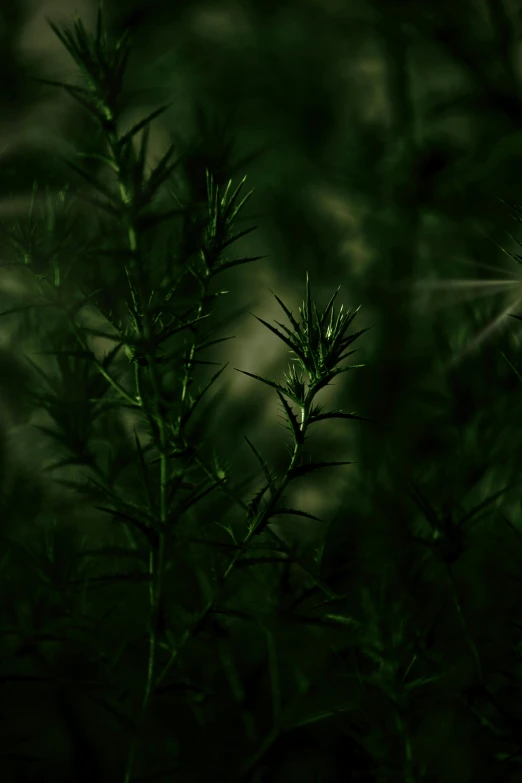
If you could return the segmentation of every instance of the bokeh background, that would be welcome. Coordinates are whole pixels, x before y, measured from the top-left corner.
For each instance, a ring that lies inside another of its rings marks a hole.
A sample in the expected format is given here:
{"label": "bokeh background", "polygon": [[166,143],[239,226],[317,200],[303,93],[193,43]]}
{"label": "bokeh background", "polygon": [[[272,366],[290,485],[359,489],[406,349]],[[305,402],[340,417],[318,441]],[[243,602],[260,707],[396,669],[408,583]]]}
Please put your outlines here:
{"label": "bokeh background", "polygon": [[[283,315],[269,288],[295,311],[304,294],[305,270],[309,271],[315,300],[324,306],[339,284],[338,303],[347,308],[363,305],[353,327],[374,326],[359,342],[356,359],[368,367],[344,375],[324,394],[324,401],[390,425],[330,422],[317,429],[313,442],[333,458],[357,460],[357,464],[294,487],[295,503],[330,516],[340,507],[368,521],[402,516],[404,499],[397,487],[414,475],[442,500],[476,490],[470,479],[480,479],[479,495],[495,485],[495,472],[516,473],[518,457],[513,437],[520,397],[515,376],[498,352],[518,347],[518,323],[502,313],[516,311],[518,265],[497,246],[514,247],[505,230],[515,228],[500,198],[510,203],[519,197],[520,99],[520,9],[516,2],[326,2],[118,2],[111,0],[104,9],[115,33],[130,26],[134,48],[125,83],[133,99],[125,120],[128,125],[163,103],[173,105],[152,127],[151,159],[158,159],[174,134],[181,139],[214,138],[217,160],[224,149],[234,150],[238,178],[246,173],[255,193],[245,217],[259,228],[242,241],[241,251],[267,259],[233,270],[222,284],[230,290],[226,308],[245,305],[269,322]],[[68,22],[76,11],[89,28],[95,21],[96,3],[20,2],[2,8],[2,52],[0,217],[7,221],[27,214],[34,179],[56,191],[72,178],[61,159],[88,145],[91,131],[83,112],[65,93],[33,82],[33,76],[75,81],[75,66],[45,20]],[[267,388],[231,369],[235,367],[278,379],[289,361],[285,346],[248,313],[233,325],[238,339],[224,343],[220,356],[231,364],[220,380],[227,403],[219,404],[210,438],[237,440],[238,467],[250,453],[240,434],[245,431],[269,459],[283,453],[277,402]],[[6,418],[17,392],[15,367],[1,375]],[[9,338],[9,322],[4,318],[5,359],[20,345]],[[6,292],[19,284],[3,269],[2,284]],[[36,435],[20,428],[18,442]],[[475,340],[490,324],[487,339]]]}
{"label": "bokeh background", "polygon": [[[512,0],[364,0],[278,0],[135,2],[111,0],[104,7],[115,34],[130,26],[134,46],[125,83],[132,99],[123,124],[128,126],[163,103],[172,103],[151,130],[150,162],[159,159],[173,137],[201,149],[215,168],[233,151],[235,181],[245,174],[255,192],[243,217],[259,228],[242,241],[238,254],[267,256],[264,260],[232,270],[220,282],[230,292],[218,315],[246,306],[268,322],[285,319],[270,289],[295,312],[304,295],[305,271],[309,271],[314,300],[323,306],[341,284],[337,302],[347,309],[362,305],[353,328],[374,327],[360,339],[355,359],[367,367],[340,376],[320,401],[380,421],[321,424],[308,443],[315,456],[355,462],[348,467],[322,472],[290,487],[287,504],[336,522],[338,564],[353,562],[370,577],[380,574],[422,515],[408,491],[412,480],[439,510],[470,510],[520,477],[521,383],[503,355],[518,364],[520,323],[508,315],[522,313],[522,274],[515,258],[517,227],[506,204],[521,201],[522,101],[521,4]],[[67,22],[76,10],[89,29],[95,23],[96,3],[4,2],[0,14],[0,219],[7,224],[28,214],[34,179],[55,193],[69,180],[79,186],[61,159],[92,145],[92,130],[82,109],[63,93],[34,82],[34,76],[75,81],[76,69],[46,21]],[[235,367],[280,381],[289,359],[285,346],[248,313],[241,313],[224,332],[238,337],[221,345],[213,360],[231,362],[216,386],[206,437],[229,455],[238,480],[257,465],[241,434],[246,434],[268,461],[283,471],[286,457],[277,399],[267,387],[234,371]],[[34,426],[38,418],[24,416],[19,393],[24,381],[23,346],[15,325],[6,317],[1,321],[0,384],[3,487],[18,497],[16,524],[24,524],[24,507],[32,507],[50,445]],[[464,567],[476,574],[475,607],[495,609],[490,588],[503,567],[512,531],[494,516],[472,528],[483,544]],[[452,780],[474,779],[468,746],[441,723],[435,730],[447,734],[444,762]],[[318,528],[313,520],[285,521],[278,524],[283,535],[313,541]],[[0,273],[1,300],[6,307],[23,282],[7,268]],[[518,525],[521,495],[515,487],[502,497],[503,511]],[[481,574],[483,552],[498,545],[497,563]],[[400,573],[389,568],[383,590],[391,590]],[[423,754],[435,769],[439,762],[426,739]],[[84,205],[86,225],[93,218]]]}

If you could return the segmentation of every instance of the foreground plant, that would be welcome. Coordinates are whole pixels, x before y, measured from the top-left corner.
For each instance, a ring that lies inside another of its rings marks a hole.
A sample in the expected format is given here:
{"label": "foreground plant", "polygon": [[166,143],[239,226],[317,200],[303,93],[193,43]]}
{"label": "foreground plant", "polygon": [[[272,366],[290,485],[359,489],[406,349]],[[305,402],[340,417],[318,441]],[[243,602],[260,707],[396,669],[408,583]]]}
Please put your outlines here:
{"label": "foreground plant", "polygon": [[[57,357],[59,379],[31,359],[32,367],[48,388],[33,390],[33,402],[48,411],[55,428],[41,427],[60,444],[63,453],[52,470],[81,465],[88,469],[83,482],[56,477],[61,486],[80,492],[95,509],[121,524],[128,539],[87,550],[85,540],[76,573],[71,565],[62,591],[81,585],[83,595],[98,586],[119,584],[128,590],[122,601],[136,605],[135,621],[147,624],[148,652],[143,661],[140,627],[124,643],[136,665],[144,664],[143,685],[133,687],[127,711],[132,740],[125,767],[125,783],[133,776],[153,697],[179,681],[169,679],[185,645],[205,630],[215,629],[219,615],[242,616],[236,606],[224,607],[225,587],[240,567],[272,563],[276,569],[297,563],[315,589],[329,602],[342,599],[321,577],[321,552],[313,565],[301,558],[270,526],[275,517],[294,515],[316,519],[312,514],[284,506],[284,493],[292,481],[319,469],[351,463],[307,460],[303,449],[310,426],[327,419],[369,420],[351,413],[324,410],[314,399],[337,375],[362,365],[339,367],[355,350],[347,350],[367,329],[346,335],[358,311],[334,314],[335,293],[322,313],[313,302],[307,273],[305,298],[297,317],[276,297],[292,328],[278,323],[280,331],[259,318],[295,354],[283,385],[243,370],[239,371],[276,389],[292,440],[289,462],[281,478],[276,477],[250,439],[244,438],[262,468],[263,484],[248,502],[241,499],[239,486],[231,487],[229,472],[218,457],[210,461],[202,455],[203,445],[189,428],[204,396],[222,373],[223,366],[197,392],[192,390],[196,365],[209,363],[198,358],[201,351],[229,338],[210,339],[215,331],[203,330],[215,300],[226,291],[210,292],[214,279],[226,269],[259,259],[252,257],[229,260],[224,252],[254,229],[236,231],[237,218],[253,191],[242,196],[244,178],[234,190],[230,180],[220,189],[213,172],[206,170],[207,202],[203,213],[201,204],[186,204],[171,191],[177,207],[162,212],[153,204],[178,164],[171,162],[172,146],[149,174],[145,175],[150,124],[168,107],[162,107],[121,135],[119,128],[122,109],[121,88],[130,45],[127,33],[112,45],[104,29],[99,11],[95,37],[89,36],[80,20],[71,31],[49,23],[83,73],[87,87],[40,80],[64,88],[98,123],[103,148],[80,155],[106,167],[114,175],[116,188],[112,188],[91,171],[69,164],[98,194],[82,193],[82,197],[114,221],[109,244],[104,238],[88,250],[90,259],[106,257],[116,269],[113,280],[125,280],[126,297],[110,304],[105,296],[110,285],[100,269],[97,287],[83,255],[75,264],[62,258],[59,241],[36,260],[31,239],[42,225],[31,213],[29,231],[3,229],[26,269],[33,270],[35,297],[29,306],[50,308],[59,315],[51,338],[62,346],[46,353]],[[210,521],[231,538],[211,539],[193,514],[217,487],[242,514],[242,521],[234,524],[216,511]],[[162,257],[150,236],[175,218],[183,218],[182,253],[168,252]],[[137,417],[133,443],[113,441],[121,426],[117,413],[128,409]],[[128,564],[104,574],[88,567],[93,558]],[[187,309],[181,292],[190,274],[200,291]],[[109,341],[113,346],[102,359],[93,350],[92,337]],[[86,312],[107,324],[104,329],[87,324]],[[280,709],[275,709],[272,735],[277,736]],[[90,611],[81,616],[97,615],[96,598],[91,598]],[[111,666],[115,666],[124,650],[113,650]],[[147,589],[148,609],[142,608],[142,585]],[[138,149],[133,145],[139,132],[143,135]],[[114,282],[113,297],[122,296]],[[248,722],[248,710],[242,705],[243,717]],[[10,309],[13,314],[29,305]]]}

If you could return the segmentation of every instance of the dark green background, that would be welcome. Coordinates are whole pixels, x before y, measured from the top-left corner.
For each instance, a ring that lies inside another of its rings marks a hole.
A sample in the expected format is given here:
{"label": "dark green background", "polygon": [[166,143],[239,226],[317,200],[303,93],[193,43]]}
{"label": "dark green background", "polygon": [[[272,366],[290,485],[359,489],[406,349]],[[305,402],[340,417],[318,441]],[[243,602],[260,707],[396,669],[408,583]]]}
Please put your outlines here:
{"label": "dark green background", "polygon": [[[409,581],[408,536],[422,528],[422,513],[408,493],[412,479],[436,508],[457,517],[518,479],[521,462],[519,445],[522,396],[520,382],[499,352],[518,362],[520,324],[506,314],[487,338],[474,347],[474,338],[504,313],[521,313],[518,265],[497,246],[517,251],[507,232],[517,230],[500,198],[513,203],[521,198],[522,100],[521,8],[519,2],[451,0],[348,2],[330,0],[130,3],[110,1],[105,8],[114,32],[131,27],[134,47],[126,84],[133,97],[132,121],[168,101],[173,105],[153,126],[152,157],[161,155],[172,131],[193,145],[200,133],[210,165],[216,170],[229,138],[233,144],[236,182],[244,173],[255,194],[243,216],[260,227],[242,242],[239,252],[268,258],[226,273],[220,284],[231,291],[220,313],[245,305],[270,323],[283,316],[269,290],[273,289],[295,313],[304,295],[305,270],[309,270],[314,300],[323,306],[339,284],[338,304],[362,307],[353,327],[375,326],[360,342],[355,360],[368,366],[343,376],[324,398],[331,405],[390,425],[339,422],[319,427],[310,444],[325,458],[358,462],[306,480],[290,489],[288,503],[329,520],[335,515],[335,559],[352,564],[357,584],[380,585],[386,564],[385,596]],[[24,218],[34,178],[56,190],[71,176],[55,152],[70,157],[93,142],[83,111],[66,96],[31,81],[31,77],[64,78],[64,63],[74,79],[74,70],[43,18],[67,22],[70,5],[15,3],[1,8],[0,166],[0,219]],[[239,335],[212,358],[231,362],[221,379],[208,439],[229,454],[238,478],[252,456],[240,433],[246,433],[268,460],[283,468],[285,459],[276,398],[268,388],[234,372],[233,366],[279,380],[289,358],[281,342],[247,313],[224,332]],[[495,618],[502,609],[513,621],[521,582],[505,575],[516,536],[497,513],[465,528],[465,554],[455,565],[474,630],[494,671],[503,667],[518,643]],[[417,750],[436,781],[520,780],[490,760],[476,719],[460,715],[456,700],[443,720],[440,704],[425,712]],[[16,359],[21,345],[5,320],[7,345],[0,357],[0,395],[4,425],[18,424],[10,436],[17,459],[36,465],[46,450],[19,410],[19,391],[24,379]],[[456,622],[449,621],[438,642],[459,670],[453,685],[458,693],[472,681],[472,663]],[[451,278],[481,281],[512,279],[514,285],[420,289],[418,284]],[[310,541],[317,533],[316,524],[303,520],[278,522],[284,535]],[[518,525],[520,489],[502,495],[502,513]],[[1,520],[10,529],[23,522],[27,492],[18,490],[18,518]],[[77,9],[89,30],[97,7],[87,4]],[[13,459],[4,454],[4,472],[13,492]],[[436,613],[439,601],[428,590],[426,616]],[[462,728],[461,736],[448,729],[448,719]],[[213,131],[201,127],[204,115]]]}

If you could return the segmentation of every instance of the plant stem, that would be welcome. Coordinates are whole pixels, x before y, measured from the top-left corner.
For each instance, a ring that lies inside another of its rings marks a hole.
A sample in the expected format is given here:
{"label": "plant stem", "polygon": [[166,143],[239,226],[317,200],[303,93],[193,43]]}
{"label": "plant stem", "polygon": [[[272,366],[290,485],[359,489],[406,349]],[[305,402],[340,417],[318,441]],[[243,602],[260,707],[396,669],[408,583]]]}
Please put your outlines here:
{"label": "plant stem", "polygon": [[[107,139],[117,177],[119,181],[124,220],[131,257],[130,270],[126,263],[125,269],[136,317],[136,330],[138,339],[143,339],[145,360],[152,388],[151,403],[153,416],[148,417],[152,424],[160,461],[159,504],[159,524],[157,553],[151,548],[149,554],[149,571],[151,579],[150,596],[151,618],[149,636],[149,649],[146,681],[142,703],[142,721],[144,718],[153,692],[156,660],[158,623],[162,589],[167,511],[167,434],[161,408],[161,385],[154,353],[150,348],[152,335],[148,307],[140,300],[143,293],[143,276],[136,224],[134,218],[136,203],[131,189],[127,186],[124,168],[127,164],[122,157],[115,123],[111,115],[108,119]],[[134,356],[138,406],[145,410],[140,374],[141,368]],[[131,777],[136,745],[135,737],[129,755],[125,777],[127,783]],[[133,272],[138,277],[138,287],[133,277]],[[132,164],[136,163],[135,155],[132,154]]]}
{"label": "plant stem", "polygon": [[[260,513],[257,514],[250,524],[250,528],[240,547],[235,551],[216,588],[212,597],[183,634],[175,650],[171,652],[171,657],[163,669],[156,683],[156,687],[160,684],[177,658],[180,651],[200,626],[212,609],[222,590],[227,578],[236,565],[239,559],[245,552],[261,526],[263,525],[290,481],[290,474],[296,463],[302,444],[295,442],[291,459],[281,484]],[[315,394],[314,390],[310,389],[303,407],[303,420],[301,426],[302,431],[306,432],[311,402]]]}

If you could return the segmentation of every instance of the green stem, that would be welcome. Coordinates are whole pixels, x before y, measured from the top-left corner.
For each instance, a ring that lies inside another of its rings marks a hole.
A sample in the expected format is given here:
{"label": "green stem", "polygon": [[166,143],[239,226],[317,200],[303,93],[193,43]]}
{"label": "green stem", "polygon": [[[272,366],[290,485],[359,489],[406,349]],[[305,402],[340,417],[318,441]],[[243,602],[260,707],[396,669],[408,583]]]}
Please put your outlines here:
{"label": "green stem", "polygon": [[[108,142],[120,186],[121,199],[124,210],[124,220],[131,257],[130,268],[126,265],[125,269],[136,317],[137,338],[143,340],[145,358],[152,390],[151,400],[152,414],[148,417],[151,422],[160,460],[159,513],[158,548],[156,553],[151,549],[149,556],[149,571],[151,579],[150,598],[151,618],[149,636],[149,649],[146,681],[142,703],[142,720],[144,720],[154,688],[159,614],[162,590],[167,512],[167,433],[161,403],[161,383],[152,345],[152,331],[148,308],[141,300],[143,293],[143,273],[140,256],[135,218],[135,201],[133,192],[127,185],[124,168],[128,164],[123,159],[115,124],[110,117],[111,126],[108,132]],[[136,749],[136,737],[129,754],[125,776],[125,783],[130,782]],[[140,407],[143,407],[143,393],[137,357],[134,357],[137,392]],[[135,273],[138,285],[133,277]]]}
{"label": "green stem", "polygon": [[[240,557],[245,553],[260,527],[264,524],[290,481],[290,474],[300,453],[301,443],[295,442],[292,456],[284,477],[280,485],[261,512],[251,521],[249,531],[240,547],[236,550],[222,576],[213,596],[209,600],[204,608],[184,632],[175,650],[171,651],[171,657],[164,667],[156,682],[156,687],[161,683],[173,664],[176,660],[180,651],[198,628],[212,609],[222,590],[227,578],[236,565]],[[308,394],[302,406],[303,418],[301,428],[304,434],[307,428],[310,411],[310,406],[315,394],[312,388]]]}
{"label": "green stem", "polygon": [[[292,556],[292,560],[304,571],[314,584],[317,587],[325,594],[328,599],[333,600],[340,598],[339,594],[332,590],[323,580],[316,576],[312,570],[303,562],[291,554],[291,549],[286,543],[271,527],[267,526],[266,531],[277,544],[284,550],[287,555]],[[241,507],[246,513],[248,510],[247,504],[239,498],[224,484],[220,484],[220,488],[230,499]],[[215,474],[196,454],[195,459],[197,463],[214,482],[218,479]]]}

